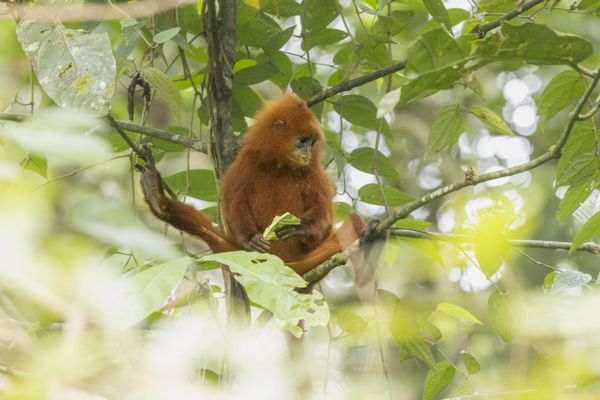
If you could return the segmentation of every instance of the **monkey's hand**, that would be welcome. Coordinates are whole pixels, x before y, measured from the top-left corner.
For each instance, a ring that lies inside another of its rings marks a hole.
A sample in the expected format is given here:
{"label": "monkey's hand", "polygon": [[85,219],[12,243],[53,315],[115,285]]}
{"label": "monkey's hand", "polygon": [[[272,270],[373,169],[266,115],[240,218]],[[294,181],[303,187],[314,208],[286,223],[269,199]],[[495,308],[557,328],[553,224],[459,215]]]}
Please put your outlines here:
{"label": "monkey's hand", "polygon": [[301,224],[299,225],[285,225],[275,229],[275,235],[276,233],[278,239],[281,240],[285,240],[289,238],[302,232],[303,229]]}
{"label": "monkey's hand", "polygon": [[363,245],[366,243],[375,239],[375,231],[377,227],[381,221],[379,218],[372,218],[367,224],[367,226],[359,232],[359,236],[360,244]]}
{"label": "monkey's hand", "polygon": [[262,253],[269,253],[271,250],[271,246],[268,240],[264,239],[261,233],[256,233],[248,242],[244,247],[246,251],[256,251]]}

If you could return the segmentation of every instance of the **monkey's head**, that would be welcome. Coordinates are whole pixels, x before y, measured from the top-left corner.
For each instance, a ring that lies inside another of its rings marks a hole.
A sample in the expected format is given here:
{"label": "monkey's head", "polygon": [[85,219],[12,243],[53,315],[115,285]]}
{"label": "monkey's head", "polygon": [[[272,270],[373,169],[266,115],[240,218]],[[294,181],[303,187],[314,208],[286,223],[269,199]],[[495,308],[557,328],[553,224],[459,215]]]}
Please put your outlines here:
{"label": "monkey's head", "polygon": [[244,141],[244,147],[266,161],[275,162],[277,166],[302,167],[318,164],[322,146],[323,136],[316,119],[303,100],[293,94],[287,94],[276,100],[266,103],[262,109],[255,116],[254,125],[247,132]]}

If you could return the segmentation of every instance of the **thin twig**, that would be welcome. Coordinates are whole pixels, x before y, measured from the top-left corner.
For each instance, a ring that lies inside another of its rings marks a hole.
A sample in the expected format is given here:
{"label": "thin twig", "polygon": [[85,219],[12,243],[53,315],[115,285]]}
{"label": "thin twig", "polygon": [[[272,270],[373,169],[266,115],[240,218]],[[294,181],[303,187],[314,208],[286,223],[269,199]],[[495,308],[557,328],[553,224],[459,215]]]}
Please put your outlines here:
{"label": "thin twig", "polygon": [[486,35],[486,33],[500,26],[502,22],[510,20],[518,16],[524,12],[532,8],[545,1],[546,0],[532,0],[525,3],[515,9],[492,21],[488,23],[478,25],[473,28],[471,32],[478,34],[481,39]]}
{"label": "thin twig", "polygon": [[356,78],[343,81],[339,84],[328,89],[306,100],[307,106],[311,107],[320,102],[339,93],[350,90],[354,88],[401,70],[405,68],[407,63],[406,61],[402,61],[364,75]]}
{"label": "thin twig", "polygon": [[[178,144],[184,147],[189,148],[202,153],[207,153],[208,146],[204,143],[197,139],[171,133],[167,131],[140,125],[120,120],[114,120],[114,123],[122,129],[122,130],[137,133],[142,135],[156,138],[173,143]],[[16,122],[23,122],[32,117],[28,115],[5,113],[0,113],[0,120]]]}

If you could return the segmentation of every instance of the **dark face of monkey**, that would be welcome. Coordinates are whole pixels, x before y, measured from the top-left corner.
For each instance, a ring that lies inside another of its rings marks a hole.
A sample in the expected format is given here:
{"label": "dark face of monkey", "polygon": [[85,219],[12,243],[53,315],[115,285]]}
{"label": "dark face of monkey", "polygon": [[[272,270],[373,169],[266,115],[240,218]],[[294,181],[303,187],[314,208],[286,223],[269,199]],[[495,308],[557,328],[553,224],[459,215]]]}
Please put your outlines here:
{"label": "dark face of monkey", "polygon": [[293,141],[294,150],[291,154],[291,162],[301,165],[308,165],[313,155],[313,149],[319,138],[315,135],[308,134],[296,137]]}

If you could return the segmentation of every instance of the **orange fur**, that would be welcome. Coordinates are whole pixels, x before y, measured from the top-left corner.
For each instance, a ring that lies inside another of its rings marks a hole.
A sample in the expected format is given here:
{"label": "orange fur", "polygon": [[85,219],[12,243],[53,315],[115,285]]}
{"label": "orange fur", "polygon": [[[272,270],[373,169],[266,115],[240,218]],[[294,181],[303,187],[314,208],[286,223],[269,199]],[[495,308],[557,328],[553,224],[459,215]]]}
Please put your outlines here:
{"label": "orange fur", "polygon": [[[303,274],[341,251],[359,237],[359,233],[364,227],[361,218],[354,214],[348,217],[338,231],[332,230],[333,218],[332,200],[335,193],[334,185],[319,162],[323,144],[323,137],[317,121],[303,101],[295,95],[286,95],[276,101],[267,103],[255,117],[255,122],[245,135],[243,144],[234,162],[224,174],[221,184],[220,200],[222,217],[225,233],[216,230],[208,218],[199,211],[177,200],[167,199],[159,183],[153,184],[160,187],[156,190],[142,178],[142,186],[151,209],[156,216],[180,229],[201,237],[214,252],[219,252],[247,248],[252,237],[263,232],[276,215],[289,212],[301,218],[301,224],[296,232],[289,238],[270,242],[271,252],[281,258],[299,274]],[[297,157],[294,141],[307,134],[317,139],[310,151],[311,155],[307,164]],[[159,203],[156,211],[153,203]]]}

